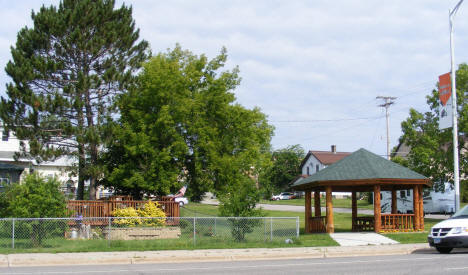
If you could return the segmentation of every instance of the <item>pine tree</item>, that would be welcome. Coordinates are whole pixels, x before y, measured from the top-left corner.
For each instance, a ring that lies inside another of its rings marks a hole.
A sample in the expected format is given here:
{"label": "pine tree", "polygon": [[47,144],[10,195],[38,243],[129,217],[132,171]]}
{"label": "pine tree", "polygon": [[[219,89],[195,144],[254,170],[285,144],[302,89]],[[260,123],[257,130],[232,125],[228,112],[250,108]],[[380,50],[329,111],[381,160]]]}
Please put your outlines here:
{"label": "pine tree", "polygon": [[103,174],[98,163],[100,155],[100,148],[106,138],[106,126],[115,113],[114,101],[117,96],[128,89],[134,82],[134,74],[148,55],[148,42],[139,40],[139,30],[135,28],[131,7],[122,6],[114,10],[114,0],[63,0],[58,6],[42,7],[38,13],[32,12],[33,28],[22,28],[18,33],[16,45],[11,48],[12,59],[8,63],[5,70],[12,80],[7,86],[7,98],[2,97],[0,105],[0,116],[7,130],[13,131],[19,139],[29,141],[29,148],[23,144],[21,154],[36,158],[39,161],[52,160],[60,156],[67,155],[78,159],[78,198],[83,199],[84,180],[90,179],[90,198],[95,199],[96,178]]}

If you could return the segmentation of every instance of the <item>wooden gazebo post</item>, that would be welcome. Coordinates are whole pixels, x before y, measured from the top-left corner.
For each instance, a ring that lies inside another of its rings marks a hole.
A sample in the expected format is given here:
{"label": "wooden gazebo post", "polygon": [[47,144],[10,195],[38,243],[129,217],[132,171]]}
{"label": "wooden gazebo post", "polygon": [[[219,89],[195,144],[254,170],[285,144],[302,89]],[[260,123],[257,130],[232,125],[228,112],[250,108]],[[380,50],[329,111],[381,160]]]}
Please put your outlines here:
{"label": "wooden gazebo post", "polygon": [[334,228],[333,213],[332,194],[332,187],[328,185],[327,187],[326,185],[326,232],[329,233],[334,233]]}
{"label": "wooden gazebo post", "polygon": [[416,184],[413,188],[413,203],[414,225],[414,230],[419,230],[420,228],[420,212],[419,207],[420,209],[419,194],[419,186],[417,185]]}
{"label": "wooden gazebo post", "polygon": [[381,190],[380,185],[374,185],[374,230],[377,234],[378,233],[381,231],[381,209],[380,190]]}
{"label": "wooden gazebo post", "polygon": [[397,209],[397,192],[394,187],[393,189],[392,187],[391,196],[391,213],[393,214],[397,214],[398,210]]}
{"label": "wooden gazebo post", "polygon": [[320,195],[320,191],[315,191],[314,194],[314,207],[315,217],[320,217],[321,215],[321,210]]}
{"label": "wooden gazebo post", "polygon": [[423,185],[419,185],[419,195],[420,201],[419,199],[420,205],[419,209],[420,211],[420,230],[424,230],[424,213],[423,196]]}
{"label": "wooden gazebo post", "polygon": [[357,200],[356,191],[352,191],[352,231],[355,231],[356,229],[357,210]]}
{"label": "wooden gazebo post", "polygon": [[306,233],[310,233],[310,227],[311,209],[311,191],[307,190],[309,191],[305,191],[305,231]]}

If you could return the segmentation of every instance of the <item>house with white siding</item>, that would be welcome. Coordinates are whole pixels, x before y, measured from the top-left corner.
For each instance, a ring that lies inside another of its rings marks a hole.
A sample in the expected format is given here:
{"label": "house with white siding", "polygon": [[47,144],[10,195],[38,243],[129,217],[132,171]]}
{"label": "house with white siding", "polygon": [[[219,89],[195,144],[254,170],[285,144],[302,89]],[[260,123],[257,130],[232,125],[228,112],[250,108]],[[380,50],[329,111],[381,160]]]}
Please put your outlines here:
{"label": "house with white siding", "polygon": [[[338,152],[336,149],[336,145],[332,145],[330,151],[322,151],[310,150],[305,157],[301,163],[300,168],[302,172],[302,175],[296,178],[291,184],[302,178],[305,178],[316,173],[317,172],[338,161],[351,154],[350,152]],[[337,197],[341,197],[345,196],[350,195],[350,193],[342,192],[333,192]]]}
{"label": "house with white siding", "polygon": [[1,136],[0,145],[0,192],[9,183],[21,181],[27,173],[34,171],[46,177],[55,177],[62,183],[61,188],[64,193],[69,194],[73,194],[76,189],[78,180],[74,173],[72,173],[72,168],[75,162],[76,161],[67,157],[62,157],[53,161],[37,163],[34,159],[21,158],[15,159],[15,153],[20,151],[20,140],[10,132],[10,134],[0,126],[0,132]]}

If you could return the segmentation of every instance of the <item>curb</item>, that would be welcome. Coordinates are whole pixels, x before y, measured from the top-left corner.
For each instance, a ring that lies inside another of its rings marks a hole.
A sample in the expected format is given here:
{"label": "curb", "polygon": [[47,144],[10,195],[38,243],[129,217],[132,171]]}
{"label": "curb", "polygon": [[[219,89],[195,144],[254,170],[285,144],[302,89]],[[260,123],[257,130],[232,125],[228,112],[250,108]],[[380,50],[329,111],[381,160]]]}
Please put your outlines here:
{"label": "curb", "polygon": [[95,252],[73,253],[37,253],[0,255],[0,267],[43,266],[66,265],[98,265],[121,264],[164,263],[193,262],[234,261],[277,259],[318,258],[340,257],[363,256],[392,255],[397,255],[419,253],[426,254],[435,252],[426,244],[398,244],[396,245],[362,246],[342,247],[310,247],[288,248],[277,248],[267,249],[263,248],[243,249],[220,249],[198,250],[174,250],[131,252]]}

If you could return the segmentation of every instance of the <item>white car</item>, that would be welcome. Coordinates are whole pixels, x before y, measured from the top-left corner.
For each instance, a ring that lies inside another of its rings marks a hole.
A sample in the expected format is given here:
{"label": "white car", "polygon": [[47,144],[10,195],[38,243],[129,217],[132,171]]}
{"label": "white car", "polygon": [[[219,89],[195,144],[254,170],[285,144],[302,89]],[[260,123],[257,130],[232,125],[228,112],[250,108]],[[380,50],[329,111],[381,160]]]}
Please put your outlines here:
{"label": "white car", "polygon": [[468,248],[468,205],[458,211],[450,218],[434,225],[431,230],[428,239],[429,245],[434,247],[441,253],[447,254],[454,248]]}
{"label": "white car", "polygon": [[278,195],[276,195],[272,196],[271,200],[288,200],[294,198],[294,194],[289,192],[283,192]]}
{"label": "white car", "polygon": [[187,204],[189,203],[187,198],[185,197],[177,197],[173,200],[176,202],[178,202],[180,207],[182,207]]}

